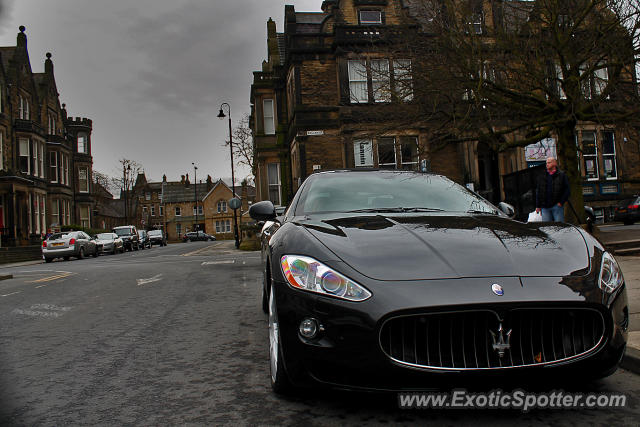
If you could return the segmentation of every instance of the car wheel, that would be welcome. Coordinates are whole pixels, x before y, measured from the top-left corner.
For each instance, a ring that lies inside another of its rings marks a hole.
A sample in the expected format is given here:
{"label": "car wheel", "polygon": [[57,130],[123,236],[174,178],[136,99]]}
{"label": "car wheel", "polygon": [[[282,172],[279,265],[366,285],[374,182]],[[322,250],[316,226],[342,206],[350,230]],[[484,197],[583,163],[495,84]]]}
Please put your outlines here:
{"label": "car wheel", "polygon": [[273,391],[279,394],[286,394],[291,391],[292,387],[285,371],[282,356],[282,344],[280,338],[280,333],[274,291],[274,287],[271,285],[269,300],[269,346],[270,364],[271,384]]}
{"label": "car wheel", "polygon": [[633,225],[634,222],[630,220],[627,220],[623,221],[624,225]]}
{"label": "car wheel", "polygon": [[77,258],[80,259],[84,259],[84,247],[80,247],[79,253]]}
{"label": "car wheel", "polygon": [[45,256],[45,262],[47,263],[51,263],[53,260],[53,258],[46,258]]}
{"label": "car wheel", "polygon": [[93,254],[91,255],[95,258],[99,257],[98,256],[98,251],[97,247],[96,247]]}
{"label": "car wheel", "polygon": [[68,261],[70,258],[70,256],[65,256],[62,258],[66,261]]}

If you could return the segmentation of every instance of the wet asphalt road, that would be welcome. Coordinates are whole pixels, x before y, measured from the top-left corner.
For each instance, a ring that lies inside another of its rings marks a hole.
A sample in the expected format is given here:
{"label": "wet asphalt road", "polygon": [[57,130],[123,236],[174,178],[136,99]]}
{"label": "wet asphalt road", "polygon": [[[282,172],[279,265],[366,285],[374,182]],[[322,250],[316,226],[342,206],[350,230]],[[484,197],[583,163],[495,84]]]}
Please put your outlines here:
{"label": "wet asphalt road", "polygon": [[231,242],[194,242],[100,258],[0,269],[0,273],[15,275],[11,280],[0,281],[0,425],[266,425],[299,424],[311,425],[402,424],[488,424],[637,425],[640,415],[640,377],[622,370],[605,380],[578,387],[580,391],[621,391],[628,396],[627,407],[595,410],[535,410],[524,414],[514,410],[398,410],[396,396],[307,390],[287,399],[273,394],[269,387],[267,323],[260,309],[260,253],[234,251]]}

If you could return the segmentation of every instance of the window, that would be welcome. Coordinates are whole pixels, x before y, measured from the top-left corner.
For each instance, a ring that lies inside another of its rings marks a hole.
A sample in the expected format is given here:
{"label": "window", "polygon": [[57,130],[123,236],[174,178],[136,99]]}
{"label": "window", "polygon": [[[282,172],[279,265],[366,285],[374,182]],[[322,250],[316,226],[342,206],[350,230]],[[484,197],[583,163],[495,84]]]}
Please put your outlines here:
{"label": "window", "polygon": [[378,162],[379,168],[386,169],[395,169],[397,164],[396,160],[395,139],[393,138],[380,138],[377,145],[378,153]]}
{"label": "window", "polygon": [[[3,170],[4,168],[3,146],[3,134],[1,130],[0,133],[0,170]],[[0,89],[1,91],[1,87],[0,85]]]}
{"label": "window", "polygon": [[143,217],[146,217],[148,212],[148,210],[147,206],[143,206],[142,209],[142,213]]}
{"label": "window", "polygon": [[46,195],[41,195],[40,200],[40,216],[42,234],[46,232]]}
{"label": "window", "polygon": [[60,201],[61,207],[61,225],[65,225],[67,224],[66,219],[66,201],[62,200]]}
{"label": "window", "polygon": [[373,166],[373,159],[372,144],[371,140],[354,140],[354,161],[355,167],[369,167]]}
{"label": "window", "polygon": [[175,216],[181,216],[181,208],[180,206],[176,206],[175,209]]}
{"label": "window", "polygon": [[367,76],[366,61],[364,60],[349,60],[348,63],[349,88],[350,94],[350,101],[353,103],[364,103],[368,102]]}
{"label": "window", "polygon": [[145,195],[145,200],[150,201],[151,199],[151,194],[150,192],[146,192]]}
{"label": "window", "polygon": [[268,135],[275,134],[274,110],[273,99],[263,99],[263,107],[264,129],[264,133]]}
{"label": "window", "polygon": [[556,82],[557,92],[560,99],[566,99],[566,95],[564,91],[562,86],[563,82],[563,75],[561,66],[558,64],[556,64],[555,67],[556,78]]}
{"label": "window", "polygon": [[19,118],[25,120],[29,120],[30,118],[29,103],[27,99],[21,95],[19,95],[19,109],[18,114]]}
{"label": "window", "polygon": [[78,173],[79,192],[89,192],[88,175],[88,168],[79,168]]}
{"label": "window", "polygon": [[598,67],[602,67],[595,70],[594,72],[593,95],[596,96],[600,96],[606,88],[608,84],[608,70],[604,64],[599,64]]}
{"label": "window", "polygon": [[604,171],[606,179],[617,179],[616,160],[615,139],[613,131],[604,131],[603,134],[602,152]]}
{"label": "window", "polygon": [[418,170],[418,143],[416,137],[401,137],[400,140],[401,165],[402,169],[409,170]]}
{"label": "window", "polygon": [[373,25],[382,24],[382,12],[373,10],[360,10],[359,13],[359,17],[360,25]]}
{"label": "window", "polygon": [[469,28],[466,33],[473,33],[471,34],[481,35],[483,32],[483,13],[473,13],[469,18],[468,24]]}
{"label": "window", "polygon": [[161,204],[159,207],[159,215],[162,216],[163,216],[163,207]]}
{"label": "window", "polygon": [[56,128],[56,118],[50,113],[49,112],[48,119],[48,134],[50,135],[54,135],[57,133]]}
{"label": "window", "polygon": [[390,82],[389,67],[389,62],[386,58],[382,60],[371,60],[371,73],[373,93],[374,102],[391,102]]}
{"label": "window", "polygon": [[33,201],[34,206],[33,207],[33,211],[35,223],[35,233],[40,235],[41,231],[40,210],[40,195],[38,194],[34,194]]}
{"label": "window", "polygon": [[90,207],[88,206],[81,206],[80,209],[80,222],[82,227],[84,228],[88,228],[91,226],[90,223]]}
{"label": "window", "polygon": [[27,214],[28,222],[28,234],[32,234],[33,232],[33,206],[34,202],[33,198],[33,194],[29,193],[28,198]]}
{"label": "window", "polygon": [[66,225],[70,225],[71,223],[71,206],[69,201],[65,201],[66,211]]}
{"label": "window", "polygon": [[151,205],[150,208],[151,216],[155,216],[155,205]]}
{"label": "window", "polygon": [[596,137],[594,132],[582,131],[582,147],[585,175],[588,180],[595,180],[599,179],[597,156]]}
{"label": "window", "polygon": [[179,237],[181,236],[182,232],[182,224],[178,223],[177,225],[176,223],[176,232]]}
{"label": "window", "polygon": [[30,153],[30,140],[21,138],[19,141],[19,165],[21,173],[31,174]]}
{"label": "window", "polygon": [[58,161],[57,152],[53,151],[51,151],[49,156],[50,158],[50,178],[52,183],[57,183],[58,181]]}
{"label": "window", "polygon": [[231,232],[231,224],[230,220],[223,220],[221,221],[216,221],[215,223],[215,227],[216,233],[227,233]]}
{"label": "window", "polygon": [[217,212],[220,213],[226,213],[227,211],[227,203],[225,200],[221,200],[217,202]]}
{"label": "window", "polygon": [[82,133],[79,133],[77,139],[77,149],[79,153],[88,153],[88,143],[86,134]]}
{"label": "window", "polygon": [[40,142],[34,141],[32,145],[33,153],[33,175],[37,177],[38,175],[39,177],[39,164],[40,166],[39,157],[39,143]]}
{"label": "window", "polygon": [[201,205],[197,205],[197,208],[195,205],[193,208],[193,215],[195,216],[197,215],[202,216],[203,214],[203,206]]}
{"label": "window", "polygon": [[59,210],[59,201],[56,199],[51,201],[51,221],[52,219],[51,225],[54,226],[60,225]]}
{"label": "window", "polygon": [[281,205],[280,190],[280,167],[279,163],[269,163],[267,166],[268,182],[269,200],[275,205]]}
{"label": "window", "polygon": [[394,76],[394,92],[398,99],[406,102],[413,100],[413,92],[411,64],[411,60],[403,59],[393,60]]}
{"label": "window", "polygon": [[39,151],[40,171],[40,177],[43,178],[45,177],[45,149],[45,144],[40,142],[39,147]]}

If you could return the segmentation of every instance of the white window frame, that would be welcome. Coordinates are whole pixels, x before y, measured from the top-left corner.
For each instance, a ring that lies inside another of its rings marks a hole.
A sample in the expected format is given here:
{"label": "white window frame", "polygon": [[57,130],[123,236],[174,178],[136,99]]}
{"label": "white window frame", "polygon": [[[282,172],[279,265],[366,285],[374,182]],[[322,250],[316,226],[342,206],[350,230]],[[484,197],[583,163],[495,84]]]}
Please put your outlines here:
{"label": "white window frame", "polygon": [[[267,177],[268,189],[269,201],[270,199],[274,205],[281,205],[282,196],[281,193],[280,167],[280,163],[267,163]],[[270,173],[270,169],[274,166],[276,167],[277,177],[277,182],[273,182],[269,179],[271,178]],[[277,187],[277,200],[271,200],[271,190]]]}
{"label": "white window frame", "polygon": [[274,99],[268,98],[270,99],[263,99],[263,127],[265,135],[271,135],[275,134],[275,115],[274,113],[275,109],[275,105]]}
{"label": "white window frame", "polygon": [[226,200],[219,200],[217,203],[217,212],[220,213],[227,213],[227,204]]}
{"label": "white window frame", "polygon": [[87,154],[88,152],[88,138],[86,134],[82,133],[77,135],[77,149],[78,153]]}
{"label": "white window frame", "polygon": [[176,206],[174,212],[175,212],[175,216],[181,216],[181,208],[180,206]]}
{"label": "white window frame", "polygon": [[374,163],[373,158],[372,141],[368,139],[361,139],[357,140],[354,140],[354,167],[373,167]]}
{"label": "white window frame", "polygon": [[40,156],[39,154],[40,166],[40,177],[43,178],[45,177],[45,159],[44,159],[46,151],[45,148],[45,143],[40,141],[39,146],[39,150]]}
{"label": "white window frame", "polygon": [[55,135],[56,133],[56,119],[50,112],[48,115],[48,133],[51,135]]}
{"label": "white window frame", "polygon": [[[359,24],[362,25],[381,25],[382,23],[382,11],[380,10],[368,10],[364,9],[366,10],[359,10],[358,12]],[[363,14],[365,14],[368,13],[372,14],[376,13],[378,17],[378,19],[371,19],[371,16],[367,19],[363,19]]]}
{"label": "white window frame", "polygon": [[[84,228],[90,228],[91,226],[90,210],[90,206],[88,205],[82,205],[79,210],[80,212],[80,225]],[[84,217],[83,214],[87,214]]]}
{"label": "white window frame", "polygon": [[379,103],[386,103],[391,102],[390,73],[389,60],[385,58],[383,59],[370,59],[370,68],[374,102]]}
{"label": "white window frame", "polygon": [[19,108],[18,115],[20,119],[25,120],[29,120],[30,118],[30,113],[29,102],[24,96],[20,94],[19,97]]}
{"label": "white window frame", "polygon": [[51,210],[52,224],[61,225],[60,220],[60,211],[59,200],[54,198],[51,202]]}
{"label": "white window frame", "polygon": [[[417,170],[420,161],[419,154],[419,150],[418,137],[414,136],[404,136],[396,139],[398,145],[395,149],[400,153],[401,169],[407,169],[406,166],[409,166],[409,170]],[[408,160],[404,159],[403,154],[403,144],[411,144],[412,146],[415,141],[416,155],[416,161]]]}
{"label": "white window frame", "polygon": [[393,61],[395,92],[397,97],[401,100],[405,102],[413,100],[412,66],[412,61],[409,59],[397,59]]}
{"label": "white window frame", "polygon": [[[89,193],[90,189],[89,188],[89,171],[87,167],[79,167],[78,170],[78,191],[81,193]],[[82,185],[83,181],[85,182],[86,186],[85,190],[82,189]],[[82,175],[84,171],[85,178],[84,180],[82,179]]]}
{"label": "white window frame", "polygon": [[[22,169],[21,165],[19,164],[19,169],[21,173],[31,174],[31,146],[30,142],[28,138],[19,138],[19,163],[21,163],[24,157],[27,161],[26,171]],[[26,150],[26,153],[22,152]],[[26,147],[26,149],[23,148]]]}
{"label": "white window frame", "polygon": [[181,223],[177,223],[176,226],[176,232],[178,236],[178,238],[180,238],[182,233],[182,225]]}
{"label": "white window frame", "polygon": [[50,170],[50,181],[53,183],[58,183],[58,155],[57,151],[51,151],[50,150],[49,155],[50,165],[49,163]]}
{"label": "white window frame", "polygon": [[[377,149],[378,167],[381,168],[390,169],[390,166],[393,166],[392,169],[397,169],[398,160],[397,157],[397,138],[393,137],[382,137],[377,140],[376,149]],[[381,141],[385,145],[389,145],[393,148],[394,160],[392,164],[391,162],[385,163],[380,163],[380,149]],[[389,141],[393,143],[389,144]]]}
{"label": "white window frame", "polygon": [[[368,88],[367,64],[365,59],[358,59],[356,60],[348,60],[348,72],[350,99],[350,103],[369,103]],[[364,91],[361,89],[364,84]]]}
{"label": "white window frame", "polygon": [[40,195],[38,194],[34,194],[33,203],[34,205],[33,214],[35,221],[35,233],[40,235],[41,231],[41,226],[40,205]]}
{"label": "white window frame", "polygon": [[[605,174],[605,180],[618,180],[617,174],[618,172],[616,160],[615,134],[613,130],[606,130],[602,132],[602,149],[603,167]],[[605,134],[611,134],[612,140],[613,153],[605,153]],[[615,171],[615,175],[608,177],[606,163],[607,165],[607,160],[611,160],[613,164],[613,170]]]}
{"label": "white window frame", "polygon": [[68,155],[65,155],[64,158],[65,158],[64,173],[65,181],[65,185],[69,186],[70,185],[70,181],[69,166],[70,160]]}
{"label": "white window frame", "polygon": [[145,200],[150,201],[151,199],[151,193],[149,192],[145,192]]}
{"label": "white window frame", "polygon": [[203,216],[203,206],[198,204],[197,206],[193,206],[193,216],[196,216],[196,211],[198,216]]}
{"label": "white window frame", "polygon": [[[599,169],[598,156],[597,137],[597,133],[594,131],[582,131],[582,142],[583,158],[585,174],[587,181],[599,181]],[[584,154],[584,148],[585,134],[592,134],[593,136],[594,147],[595,153],[591,154]],[[595,176],[590,178],[588,175],[587,160],[593,160],[595,163]]]}
{"label": "white window frame", "polygon": [[594,80],[593,85],[593,92],[594,96],[600,96],[606,88],[608,84],[609,77],[608,76],[608,70],[604,64],[598,64],[599,67],[604,67],[595,70],[593,77]]}

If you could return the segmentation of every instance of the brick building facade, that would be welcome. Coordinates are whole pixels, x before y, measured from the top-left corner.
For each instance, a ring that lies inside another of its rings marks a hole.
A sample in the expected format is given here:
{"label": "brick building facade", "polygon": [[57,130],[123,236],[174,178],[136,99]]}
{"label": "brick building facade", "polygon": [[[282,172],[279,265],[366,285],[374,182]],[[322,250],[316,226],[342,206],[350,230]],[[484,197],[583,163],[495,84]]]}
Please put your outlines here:
{"label": "brick building facade", "polygon": [[65,105],[60,103],[51,54],[47,52],[43,73],[32,72],[27,46],[27,38],[24,27],[20,27],[16,46],[0,47],[0,226],[3,246],[17,246],[37,243],[48,230],[74,224],[91,227],[94,204],[92,193],[91,119],[68,117]]}
{"label": "brick building facade", "polygon": [[[400,128],[384,122],[384,108],[414,109],[411,86],[420,76],[413,72],[411,55],[390,58],[378,42],[394,32],[420,31],[409,0],[324,0],[321,12],[297,12],[293,6],[285,6],[284,32],[278,32],[272,18],[267,21],[267,56],[260,71],[256,71],[251,89],[251,121],[255,150],[257,200],[271,200],[278,205],[286,205],[303,180],[315,170],[362,167],[426,170],[445,175],[462,184],[472,185],[475,191],[494,202],[505,200],[503,176],[527,169],[532,163],[524,146],[497,152],[478,140],[436,147],[430,143],[430,131],[428,122]],[[576,128],[576,142],[581,148],[580,160],[585,200],[606,217],[624,195],[640,192],[640,159],[637,144],[622,144],[628,137],[614,128],[588,123],[580,123]],[[492,25],[496,1],[476,1],[483,18],[482,25]],[[381,91],[380,72],[387,75],[390,92]]]}

